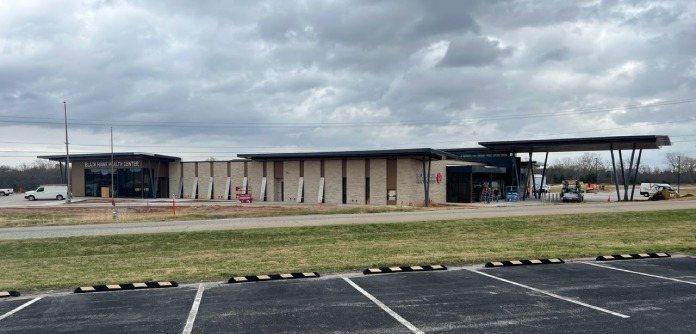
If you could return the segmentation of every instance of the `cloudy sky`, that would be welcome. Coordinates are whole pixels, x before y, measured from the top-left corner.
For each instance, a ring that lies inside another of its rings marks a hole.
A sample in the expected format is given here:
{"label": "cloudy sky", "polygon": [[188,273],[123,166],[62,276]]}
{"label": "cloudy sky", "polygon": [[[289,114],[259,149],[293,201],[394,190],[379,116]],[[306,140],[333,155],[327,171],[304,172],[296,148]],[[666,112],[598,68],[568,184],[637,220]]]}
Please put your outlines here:
{"label": "cloudy sky", "polygon": [[647,134],[669,134],[675,144],[666,150],[644,154],[648,163],[662,164],[666,151],[696,155],[696,3],[692,1],[659,2],[639,1],[306,1],[46,1],[0,1],[0,163],[10,165],[34,160],[35,155],[64,152],[63,101],[67,101],[71,152],[109,152],[109,127],[114,129],[115,151],[142,151],[180,156],[186,160],[227,159],[238,153],[429,147],[471,147],[480,141]]}

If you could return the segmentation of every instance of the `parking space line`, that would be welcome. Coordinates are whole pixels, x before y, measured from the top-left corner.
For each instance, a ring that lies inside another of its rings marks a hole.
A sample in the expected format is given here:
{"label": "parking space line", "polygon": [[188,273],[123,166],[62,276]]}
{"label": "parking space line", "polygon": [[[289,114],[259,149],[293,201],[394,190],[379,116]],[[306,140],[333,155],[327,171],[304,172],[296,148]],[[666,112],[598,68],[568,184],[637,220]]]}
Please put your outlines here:
{"label": "parking space line", "polygon": [[400,323],[406,327],[414,333],[423,334],[424,332],[419,329],[391,309],[375,297],[348,278],[346,277],[340,276],[341,278],[381,308]]}
{"label": "parking space line", "polygon": [[687,284],[696,285],[696,282],[687,281],[674,278],[670,277],[663,276],[651,274],[619,268],[614,267],[606,265],[603,265],[581,261],[578,261],[578,263],[599,267],[607,269],[615,270],[634,274],[646,276],[650,277],[663,279]]}
{"label": "parking space line", "polygon": [[25,308],[29,306],[39,300],[43,298],[43,296],[39,297],[37,297],[27,302],[8,312],[1,316],[0,317],[0,321],[8,317]]}
{"label": "parking space line", "polygon": [[579,301],[566,297],[562,296],[543,290],[536,288],[512,281],[492,275],[485,273],[472,269],[465,269],[472,272],[485,276],[507,283],[521,287],[527,289],[540,293],[562,300],[589,308],[606,313],[619,317],[624,318],[629,318],[630,316],[609,310],[596,306],[592,305]]}
{"label": "parking space line", "polygon": [[204,284],[200,283],[195,298],[188,316],[186,324],[182,333],[185,334],[190,334],[193,328],[194,322],[196,318],[198,311],[202,298],[204,290]]}

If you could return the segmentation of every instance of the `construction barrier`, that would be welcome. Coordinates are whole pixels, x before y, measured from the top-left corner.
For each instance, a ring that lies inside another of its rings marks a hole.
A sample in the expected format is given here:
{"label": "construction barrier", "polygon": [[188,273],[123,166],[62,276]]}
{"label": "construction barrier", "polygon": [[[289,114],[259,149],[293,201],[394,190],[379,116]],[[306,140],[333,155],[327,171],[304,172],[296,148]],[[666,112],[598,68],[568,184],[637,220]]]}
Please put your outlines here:
{"label": "construction barrier", "polygon": [[304,278],[315,278],[320,277],[319,273],[315,272],[306,272],[302,273],[298,273],[276,274],[260,275],[252,276],[243,276],[233,277],[229,279],[228,283],[238,283],[253,282],[275,280],[295,279]]}
{"label": "construction barrier", "polygon": [[566,262],[559,258],[554,258],[550,259],[543,259],[521,260],[504,261],[490,262],[485,263],[485,267],[496,267],[511,266],[528,265],[551,264],[561,264]]}
{"label": "construction barrier", "polygon": [[447,270],[447,267],[443,265],[422,265],[420,266],[414,266],[392,267],[368,268],[363,271],[363,274],[367,275],[368,274],[388,273],[405,272],[429,271],[440,270]]}
{"label": "construction barrier", "polygon": [[18,297],[20,296],[20,292],[11,290],[13,291],[0,291],[0,298],[14,297]]}
{"label": "construction barrier", "polygon": [[99,285],[79,287],[74,290],[74,293],[79,293],[102,292],[109,291],[132,290],[137,289],[160,288],[164,288],[177,287],[179,283],[172,281],[152,281],[154,282],[131,283],[120,284],[106,285]]}
{"label": "construction barrier", "polygon": [[671,257],[671,255],[667,253],[642,253],[638,254],[626,254],[612,255],[598,256],[595,261],[601,261],[622,260],[635,259],[654,258],[658,258]]}

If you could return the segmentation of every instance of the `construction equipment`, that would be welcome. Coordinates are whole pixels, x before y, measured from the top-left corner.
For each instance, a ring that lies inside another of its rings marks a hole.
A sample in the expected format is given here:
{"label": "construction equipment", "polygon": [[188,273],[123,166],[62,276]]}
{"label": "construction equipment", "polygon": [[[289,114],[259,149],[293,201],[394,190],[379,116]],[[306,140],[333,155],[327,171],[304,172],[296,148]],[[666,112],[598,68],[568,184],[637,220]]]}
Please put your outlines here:
{"label": "construction equipment", "polygon": [[562,189],[560,195],[562,202],[582,202],[584,199],[584,182],[577,180],[563,180],[562,185]]}

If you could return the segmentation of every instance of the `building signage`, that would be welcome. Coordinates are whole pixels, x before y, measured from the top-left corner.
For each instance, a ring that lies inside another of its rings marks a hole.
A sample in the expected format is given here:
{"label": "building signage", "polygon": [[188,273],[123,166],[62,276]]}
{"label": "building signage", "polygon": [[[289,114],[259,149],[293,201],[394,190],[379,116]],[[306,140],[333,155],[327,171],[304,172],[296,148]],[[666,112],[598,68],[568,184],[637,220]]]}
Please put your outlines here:
{"label": "building signage", "polygon": [[[419,184],[423,184],[424,173],[421,172],[417,172],[416,175],[416,183]],[[436,176],[435,174],[431,173],[430,172],[429,179],[429,183],[431,184],[436,183],[436,182],[439,183],[441,182],[442,178],[442,176],[440,176],[440,182],[438,182],[437,181]]]}
{"label": "building signage", "polygon": [[[111,161],[87,161],[83,163],[85,168],[101,168],[112,167]],[[140,167],[140,161],[135,160],[131,161],[113,161],[113,167],[118,168],[124,167],[125,168],[136,167]]]}

